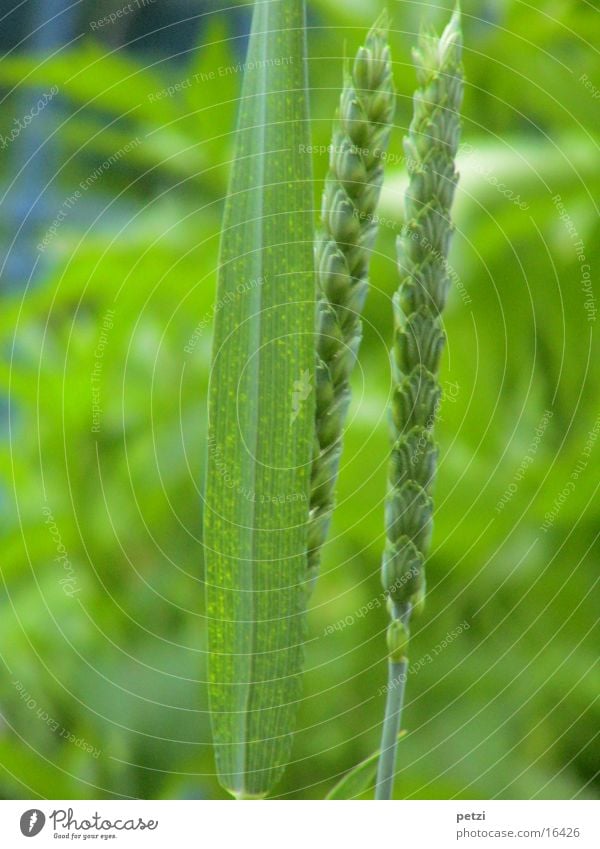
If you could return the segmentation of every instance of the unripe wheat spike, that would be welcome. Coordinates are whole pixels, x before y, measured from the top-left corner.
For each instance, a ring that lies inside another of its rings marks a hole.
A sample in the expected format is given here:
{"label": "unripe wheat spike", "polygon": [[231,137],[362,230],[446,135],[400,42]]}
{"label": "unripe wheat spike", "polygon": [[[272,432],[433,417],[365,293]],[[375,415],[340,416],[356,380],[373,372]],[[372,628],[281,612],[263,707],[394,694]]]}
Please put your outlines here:
{"label": "unripe wheat spike", "polygon": [[391,620],[388,632],[390,682],[376,798],[390,798],[393,784],[395,750],[406,674],[409,619],[414,608],[422,606],[425,588],[424,564],[431,534],[433,505],[431,495],[438,456],[432,433],[441,397],[437,374],[445,339],[440,317],[450,288],[447,259],[452,232],[450,211],[458,177],[455,166],[460,130],[460,110],[463,91],[460,16],[457,8],[440,39],[423,34],[414,53],[418,84],[414,99],[413,117],[404,146],[410,180],[405,199],[406,222],[397,244],[401,284],[394,298],[394,340],[392,352],[393,393],[391,423],[393,437],[385,515],[386,540],[382,566],[382,583],[388,595]]}
{"label": "unripe wheat spike", "polygon": [[394,113],[395,101],[390,54],[387,38],[387,18],[382,16],[368,33],[364,46],[359,49],[351,70],[347,70],[334,130],[321,210],[321,230],[317,237],[316,256],[318,295],[317,322],[316,413],[316,435],[313,465],[308,544],[308,585],[311,586],[318,572],[321,548],[326,538],[334,504],[334,493],[342,445],[342,433],[350,398],[350,376],[355,363],[361,339],[361,313],[367,293],[369,260],[377,231],[375,213],[383,180],[384,162]]}

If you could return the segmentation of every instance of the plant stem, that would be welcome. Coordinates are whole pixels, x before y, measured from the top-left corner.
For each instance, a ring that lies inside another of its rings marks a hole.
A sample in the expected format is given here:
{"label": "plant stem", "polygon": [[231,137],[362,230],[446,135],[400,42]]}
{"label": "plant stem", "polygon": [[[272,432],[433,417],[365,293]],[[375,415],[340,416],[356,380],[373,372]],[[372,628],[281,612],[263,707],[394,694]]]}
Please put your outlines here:
{"label": "plant stem", "polygon": [[387,639],[389,652],[388,661],[388,677],[385,714],[383,724],[375,794],[375,800],[388,800],[392,798],[395,772],[397,745],[400,728],[408,666],[407,650],[409,641],[408,627],[413,607],[409,604],[398,606],[391,603],[389,607],[392,620],[387,632]]}
{"label": "plant stem", "polygon": [[378,767],[375,797],[376,800],[388,800],[392,798],[395,773],[397,743],[401,720],[408,663],[408,659],[404,659],[398,662],[388,659],[388,680],[385,716],[383,726],[380,757]]}

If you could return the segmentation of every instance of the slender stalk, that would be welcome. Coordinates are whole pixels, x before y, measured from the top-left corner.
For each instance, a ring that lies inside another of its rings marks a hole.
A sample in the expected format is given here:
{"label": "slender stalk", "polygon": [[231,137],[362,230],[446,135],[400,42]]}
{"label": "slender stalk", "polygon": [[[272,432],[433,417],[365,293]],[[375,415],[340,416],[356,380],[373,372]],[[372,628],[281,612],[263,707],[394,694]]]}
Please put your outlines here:
{"label": "slender stalk", "polygon": [[[401,284],[394,298],[395,335],[392,356],[394,390],[391,413],[392,445],[385,516],[386,540],[382,563],[382,583],[387,593],[390,622],[387,633],[390,675],[397,674],[397,666],[406,663],[412,609],[421,609],[425,591],[425,561],[431,536],[433,504],[431,494],[437,466],[437,450],[432,434],[440,403],[438,369],[445,338],[441,318],[450,285],[447,260],[453,228],[449,214],[458,177],[455,165],[460,129],[459,111],[462,99],[461,37],[458,7],[439,40],[424,33],[414,54],[419,88],[414,97],[414,114],[404,146],[410,180],[405,199],[406,223],[397,244]],[[396,747],[405,681],[388,688],[377,790],[377,799],[392,798]]]}
{"label": "slender stalk", "polygon": [[408,622],[410,618],[410,606],[407,606],[402,613],[392,620],[387,635],[389,652],[388,663],[388,676],[385,713],[378,766],[375,796],[376,800],[387,800],[392,798],[395,772],[397,745],[400,729],[406,681],[408,669],[408,659],[405,653],[408,646]]}
{"label": "slender stalk", "polygon": [[400,729],[408,661],[405,659],[399,662],[388,660],[388,697],[386,701],[386,706],[381,746],[381,754],[379,759],[375,799],[380,800],[386,800],[392,798],[397,746],[396,743]]}
{"label": "slender stalk", "polygon": [[342,434],[350,398],[350,376],[355,363],[362,333],[360,316],[367,293],[370,255],[378,228],[375,213],[383,180],[384,163],[395,107],[390,51],[387,42],[387,18],[383,15],[368,33],[364,46],[359,49],[351,71],[347,71],[333,134],[329,166],[322,202],[321,230],[317,237],[316,256],[318,298],[317,321],[316,412],[316,433],[312,471],[308,547],[308,565],[307,584],[310,590],[318,573],[321,548],[326,538],[334,505],[334,492],[342,446]]}

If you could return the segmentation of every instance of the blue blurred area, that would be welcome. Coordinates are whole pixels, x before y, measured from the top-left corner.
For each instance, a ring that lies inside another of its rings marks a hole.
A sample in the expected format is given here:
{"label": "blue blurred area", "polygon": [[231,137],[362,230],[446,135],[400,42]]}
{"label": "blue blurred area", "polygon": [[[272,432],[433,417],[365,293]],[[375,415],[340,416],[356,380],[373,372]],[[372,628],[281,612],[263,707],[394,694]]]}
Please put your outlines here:
{"label": "blue blurred area", "polygon": [[[18,144],[12,142],[8,156],[8,173],[3,174],[6,187],[3,192],[2,217],[4,227],[2,251],[5,255],[0,278],[0,287],[9,290],[28,285],[41,270],[35,247],[36,238],[52,205],[54,193],[45,191],[54,174],[59,160],[59,142],[55,133],[64,116],[65,106],[55,96],[24,130]],[[21,37],[6,47],[7,51],[24,50],[45,53],[59,51],[74,40],[76,33],[78,7],[67,0],[40,0],[22,6],[3,20],[3,31],[14,29]],[[27,116],[33,106],[47,94],[41,87],[30,89],[24,89],[16,95],[15,113],[19,116]],[[25,27],[18,22],[21,16],[27,22]],[[22,36],[23,30],[31,35]]]}
{"label": "blue blurred area", "polygon": [[[184,66],[190,63],[209,14],[215,14],[215,5],[186,0],[136,0],[132,2],[73,2],[69,0],[35,0],[19,5],[4,0],[0,5],[0,49],[7,54],[21,52],[39,55],[58,54],[75,46],[80,47],[82,39],[98,39],[112,51],[123,51],[146,59],[159,58],[165,73],[169,74],[169,66]],[[0,182],[2,219],[0,230],[0,291],[18,291],[46,274],[48,259],[36,252],[36,242],[62,201],[54,179],[65,162],[58,129],[69,117],[73,104],[59,92],[19,135],[19,144],[11,143],[4,159]],[[48,92],[40,87],[23,87],[15,94],[2,91],[3,107],[11,110],[15,116],[14,121],[22,122]],[[243,36],[234,40],[235,49],[243,56],[249,19],[248,11],[227,10],[230,33]],[[81,222],[91,222],[99,208],[92,198],[85,198],[77,211]],[[106,26],[97,26],[97,20],[116,14],[122,15]]]}

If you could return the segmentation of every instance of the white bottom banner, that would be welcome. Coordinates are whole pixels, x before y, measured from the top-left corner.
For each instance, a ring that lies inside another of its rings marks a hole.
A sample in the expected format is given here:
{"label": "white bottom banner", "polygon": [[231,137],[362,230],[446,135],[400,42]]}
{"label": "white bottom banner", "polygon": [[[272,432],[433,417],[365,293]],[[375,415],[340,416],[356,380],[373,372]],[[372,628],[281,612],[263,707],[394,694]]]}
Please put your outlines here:
{"label": "white bottom banner", "polygon": [[32,801],[0,801],[0,847],[63,845],[68,843],[112,845],[120,847],[168,847],[239,846],[259,846],[263,849],[317,849],[332,846],[355,849],[378,845],[444,848],[454,846],[483,847],[571,847],[575,849],[600,849],[600,803],[592,801],[395,801],[384,803],[367,802],[271,801],[256,802],[196,801]]}

